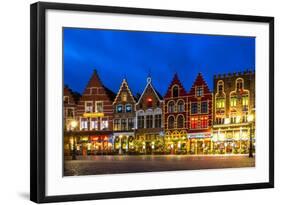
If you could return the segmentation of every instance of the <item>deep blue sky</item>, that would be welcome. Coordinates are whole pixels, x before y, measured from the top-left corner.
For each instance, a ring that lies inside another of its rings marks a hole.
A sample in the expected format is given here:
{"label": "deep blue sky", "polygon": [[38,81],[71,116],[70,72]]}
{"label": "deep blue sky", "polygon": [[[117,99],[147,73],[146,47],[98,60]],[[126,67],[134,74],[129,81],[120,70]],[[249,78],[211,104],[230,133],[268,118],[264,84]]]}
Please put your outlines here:
{"label": "deep blue sky", "polygon": [[94,69],[98,70],[99,75],[105,86],[116,92],[117,92],[124,76],[126,77],[130,87],[134,94],[137,92],[141,93],[146,85],[146,78],[150,72],[154,87],[164,96],[175,72],[177,72],[186,90],[189,90],[198,73],[202,73],[210,88],[213,89],[213,74],[241,71],[248,69],[255,69],[255,37],[249,37],[220,36],[212,35],[179,34],[169,33],[120,31],[70,28],[64,28],[64,50],[63,54],[64,64],[64,83],[68,85],[72,90],[82,93]]}

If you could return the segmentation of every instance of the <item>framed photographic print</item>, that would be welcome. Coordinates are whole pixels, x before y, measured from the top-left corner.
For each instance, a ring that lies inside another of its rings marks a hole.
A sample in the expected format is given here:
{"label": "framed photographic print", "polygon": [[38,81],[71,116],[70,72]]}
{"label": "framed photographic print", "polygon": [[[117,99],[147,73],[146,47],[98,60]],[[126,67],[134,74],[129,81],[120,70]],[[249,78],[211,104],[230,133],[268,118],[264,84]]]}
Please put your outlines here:
{"label": "framed photographic print", "polygon": [[274,188],[274,17],[237,15],[103,6],[39,2],[31,5],[31,178],[31,200],[37,203],[129,197],[265,188]]}

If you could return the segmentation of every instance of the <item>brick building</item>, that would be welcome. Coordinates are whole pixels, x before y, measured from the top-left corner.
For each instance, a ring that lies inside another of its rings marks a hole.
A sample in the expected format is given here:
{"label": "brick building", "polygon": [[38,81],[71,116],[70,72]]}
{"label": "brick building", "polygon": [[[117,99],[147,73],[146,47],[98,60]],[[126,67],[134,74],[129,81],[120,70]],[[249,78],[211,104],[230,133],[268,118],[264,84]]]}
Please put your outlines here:
{"label": "brick building", "polygon": [[187,120],[188,116],[187,107],[187,93],[184,88],[179,79],[177,74],[175,74],[172,80],[164,97],[164,103],[163,116],[164,120],[165,138],[165,145],[167,153],[185,153],[187,144]]}
{"label": "brick building", "polygon": [[135,106],[136,102],[134,97],[130,89],[126,80],[127,79],[123,79],[123,80],[120,87],[115,99],[113,103],[113,124],[114,148],[115,150],[119,150],[120,155],[121,154],[130,150],[133,151],[135,150],[135,147],[133,143],[132,143],[134,139],[135,125]]}
{"label": "brick building", "polygon": [[212,149],[211,137],[212,117],[212,93],[210,90],[201,73],[199,73],[196,78],[188,94],[188,116],[187,120],[188,134],[189,143],[188,150],[191,154],[208,154]]}
{"label": "brick building", "polygon": [[136,131],[136,137],[135,142],[137,149],[136,151],[143,153],[155,153],[163,151],[164,147],[164,140],[162,112],[163,101],[161,96],[154,88],[151,81],[151,77],[148,77],[146,86],[137,103],[136,104],[136,117],[137,121],[136,126],[137,130]]}
{"label": "brick building", "polygon": [[252,122],[248,122],[248,118],[250,115],[255,116],[255,73],[252,71],[243,71],[245,72],[232,73],[214,76],[214,83],[213,114],[213,132],[214,150],[218,153],[248,153],[249,151],[250,138],[249,138],[252,127]]}
{"label": "brick building", "polygon": [[82,153],[85,154],[85,152],[89,154],[92,153],[107,152],[112,150],[113,110],[113,106],[112,104],[115,98],[115,93],[114,93],[102,84],[96,69],[93,73],[78,103],[77,108],[77,117],[79,124],[79,133],[78,131],[80,137],[79,141],[80,147],[80,151],[82,148]]}

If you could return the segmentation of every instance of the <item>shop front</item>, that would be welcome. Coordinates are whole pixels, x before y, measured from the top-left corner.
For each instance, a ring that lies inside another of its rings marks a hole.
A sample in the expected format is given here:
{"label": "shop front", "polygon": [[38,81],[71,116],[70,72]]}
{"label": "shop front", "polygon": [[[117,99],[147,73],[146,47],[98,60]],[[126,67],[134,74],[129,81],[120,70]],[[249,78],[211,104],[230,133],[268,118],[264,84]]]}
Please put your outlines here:
{"label": "shop front", "polygon": [[[212,141],[213,145],[213,153],[216,154],[248,154],[249,152],[250,143],[249,132],[250,132],[248,127],[239,127],[241,128],[227,129],[220,129],[216,131],[213,131]],[[255,139],[253,139],[253,145],[255,145]]]}
{"label": "shop front", "polygon": [[207,154],[211,154],[212,152],[211,134],[210,132],[205,132],[207,133],[190,133],[188,134],[189,146],[188,145],[189,149],[188,150],[189,154],[200,155]]}
{"label": "shop front", "polygon": [[134,142],[135,137],[134,132],[114,132],[113,135],[113,148],[115,153],[122,154],[127,154],[134,153],[136,149]]}
{"label": "shop front", "polygon": [[180,130],[182,131],[167,131],[165,134],[165,153],[168,154],[187,154],[188,144],[187,132],[184,130]]}

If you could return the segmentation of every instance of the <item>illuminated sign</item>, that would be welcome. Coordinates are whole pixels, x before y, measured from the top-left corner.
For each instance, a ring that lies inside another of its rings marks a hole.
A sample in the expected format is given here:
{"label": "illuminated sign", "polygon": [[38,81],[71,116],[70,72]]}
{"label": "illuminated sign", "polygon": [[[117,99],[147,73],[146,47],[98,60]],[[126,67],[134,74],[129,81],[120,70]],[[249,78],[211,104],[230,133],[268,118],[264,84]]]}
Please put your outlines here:
{"label": "illuminated sign", "polygon": [[83,117],[89,117],[93,118],[100,117],[104,117],[104,113],[85,113],[84,112]]}

